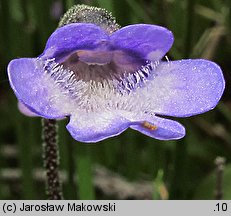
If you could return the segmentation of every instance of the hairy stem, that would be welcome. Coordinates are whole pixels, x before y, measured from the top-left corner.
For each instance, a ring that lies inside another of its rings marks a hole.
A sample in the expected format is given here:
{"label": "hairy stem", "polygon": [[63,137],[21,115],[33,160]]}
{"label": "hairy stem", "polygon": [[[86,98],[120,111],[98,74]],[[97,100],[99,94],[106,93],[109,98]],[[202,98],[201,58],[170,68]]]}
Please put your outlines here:
{"label": "hairy stem", "polygon": [[61,186],[58,169],[59,165],[59,154],[57,142],[57,129],[56,120],[46,119],[42,119],[43,131],[43,155],[44,167],[46,171],[46,192],[49,200],[59,200],[63,198],[63,196]]}
{"label": "hairy stem", "polygon": [[221,200],[223,197],[223,190],[222,186],[223,182],[223,175],[225,160],[226,159],[222,157],[218,157],[215,159],[216,171],[216,182],[215,195],[215,199],[217,200]]}

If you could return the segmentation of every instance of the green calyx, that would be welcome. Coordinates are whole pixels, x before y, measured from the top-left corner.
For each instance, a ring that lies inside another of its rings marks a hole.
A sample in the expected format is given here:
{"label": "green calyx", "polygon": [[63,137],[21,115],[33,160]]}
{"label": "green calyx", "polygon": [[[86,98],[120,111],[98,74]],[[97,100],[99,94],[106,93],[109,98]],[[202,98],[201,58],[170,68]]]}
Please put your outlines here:
{"label": "green calyx", "polygon": [[91,6],[83,5],[76,5],[72,7],[63,15],[63,16],[60,20],[58,27],[61,27],[68,24],[75,23],[91,23],[99,26],[104,29],[104,30],[110,34],[119,29],[120,27],[116,22],[115,18],[113,17],[111,13],[104,9]]}

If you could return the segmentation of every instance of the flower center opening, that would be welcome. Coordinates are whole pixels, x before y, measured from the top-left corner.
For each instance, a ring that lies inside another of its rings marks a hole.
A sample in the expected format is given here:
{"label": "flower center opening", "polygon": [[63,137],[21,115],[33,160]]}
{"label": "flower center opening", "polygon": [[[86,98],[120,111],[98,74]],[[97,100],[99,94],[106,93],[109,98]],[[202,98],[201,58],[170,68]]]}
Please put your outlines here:
{"label": "flower center opening", "polygon": [[128,54],[122,51],[115,50],[111,51],[99,51],[79,50],[66,57],[60,64],[63,65],[63,69],[69,70],[73,72],[76,79],[86,82],[104,83],[106,81],[113,83],[113,87],[117,88],[121,91],[122,90],[130,91],[133,90],[142,84],[148,78],[150,73],[154,68],[154,64],[149,61],[143,60],[135,56],[128,55]]}
{"label": "flower center opening", "polygon": [[143,61],[136,57],[127,54],[121,51],[101,52],[103,51],[91,51],[81,50],[73,53],[59,61],[55,59],[49,59],[45,60],[38,58],[38,66],[42,66],[44,71],[55,83],[63,93],[72,99],[74,103],[78,104],[78,108],[87,111],[94,111],[109,108],[124,110],[128,110],[127,103],[127,99],[129,100],[129,95],[135,93],[136,89],[143,86],[145,82],[155,77],[155,68],[158,66],[159,62]]}
{"label": "flower center opening", "polygon": [[[124,54],[126,58],[117,58],[117,54],[113,53],[106,55],[106,53],[100,53],[94,58],[89,58],[89,53],[87,54],[88,58],[86,58],[86,52],[74,52],[63,61],[58,63],[55,59],[49,59],[45,60],[38,58],[38,67],[42,66],[46,76],[48,74],[48,79],[52,79],[63,94],[67,96],[71,99],[78,109],[84,110],[87,112],[100,112],[104,109],[122,110],[127,111],[131,109],[136,109],[136,107],[128,107],[128,101],[134,97],[129,97],[130,94],[136,94],[136,90],[143,87],[146,81],[155,77],[155,68],[158,66],[159,62],[151,62],[147,61],[142,64],[142,61],[134,61],[134,59],[129,57]],[[103,56],[105,58],[98,58],[98,56]],[[118,55],[121,57],[121,53]]]}

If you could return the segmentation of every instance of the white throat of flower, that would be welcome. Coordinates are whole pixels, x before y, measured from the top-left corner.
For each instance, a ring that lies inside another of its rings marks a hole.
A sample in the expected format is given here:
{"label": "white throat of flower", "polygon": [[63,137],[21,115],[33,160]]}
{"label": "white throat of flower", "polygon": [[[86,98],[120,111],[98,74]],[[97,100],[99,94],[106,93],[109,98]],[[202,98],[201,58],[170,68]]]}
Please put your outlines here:
{"label": "white throat of flower", "polygon": [[[43,67],[44,75],[48,77],[51,82],[54,82],[55,86],[60,90],[61,94],[70,99],[72,104],[75,104],[77,110],[81,110],[87,112],[100,112],[108,110],[132,111],[137,110],[148,110],[148,104],[143,104],[139,102],[143,100],[142,99],[143,95],[138,93],[148,81],[155,78],[155,70],[159,64],[159,61],[153,62],[148,62],[145,66],[141,66],[139,70],[129,73],[124,72],[120,77],[110,74],[110,78],[105,78],[101,76],[97,77],[97,73],[93,75],[95,76],[87,77],[87,81],[79,78],[77,73],[73,71],[61,64],[56,62],[54,58],[52,59],[44,60],[38,57],[37,62],[39,68]],[[89,71],[85,71],[86,73]]]}

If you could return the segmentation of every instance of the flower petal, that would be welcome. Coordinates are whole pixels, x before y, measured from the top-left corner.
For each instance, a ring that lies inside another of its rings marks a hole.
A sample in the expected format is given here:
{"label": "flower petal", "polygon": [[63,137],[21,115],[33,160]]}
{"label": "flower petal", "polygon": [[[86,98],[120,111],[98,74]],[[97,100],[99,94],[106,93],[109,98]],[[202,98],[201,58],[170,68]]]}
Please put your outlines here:
{"label": "flower petal", "polygon": [[198,59],[200,60],[185,60],[169,62],[162,62],[156,69],[154,78],[147,83],[146,87],[142,92],[144,100],[149,106],[150,110],[157,114],[180,117],[186,117],[205,112],[214,108],[220,99],[224,90],[225,84],[224,78],[221,70],[219,66],[211,61]]}
{"label": "flower petal", "polygon": [[26,107],[27,106],[22,103],[23,102],[18,101],[18,108],[20,111],[20,112],[29,117],[38,117],[38,115],[30,110],[30,109]]}
{"label": "flower petal", "polygon": [[68,130],[73,137],[75,139],[81,142],[96,142],[100,141],[109,137],[112,137],[118,135],[128,128],[130,123],[125,119],[119,116],[117,116],[111,112],[109,113],[103,112],[101,113],[94,113],[82,114],[78,116],[71,116],[69,124],[66,126]]}
{"label": "flower petal", "polygon": [[143,120],[139,121],[135,124],[134,123],[129,127],[151,137],[161,140],[170,140],[179,139],[185,136],[185,128],[179,123],[175,121],[167,119],[157,117],[153,116],[152,119],[150,116],[149,118],[145,117],[144,118]]}
{"label": "flower petal", "polygon": [[138,56],[143,59],[154,61],[159,60],[166,54],[171,47],[173,43],[174,39],[171,31],[170,31],[163,27],[155,25],[141,24],[136,24],[134,25],[130,25],[122,28],[111,35],[111,40],[115,50],[116,49],[126,51],[131,55]]}
{"label": "flower petal", "polygon": [[55,58],[58,60],[63,58],[75,51],[80,50],[86,50],[103,49],[107,46],[109,38],[106,32],[103,31],[100,27],[93,24],[87,23],[72,23],[57,29],[49,38],[46,45],[44,52],[40,57],[49,58]]}
{"label": "flower petal", "polygon": [[29,58],[22,58],[20,59],[16,59],[11,61],[8,66],[8,73],[9,79],[11,86],[15,93],[19,101],[26,105],[31,111],[41,116],[49,118],[62,118],[65,116],[69,115],[69,107],[70,103],[67,97],[64,97],[62,93],[51,78],[43,70],[41,64],[39,64],[37,59]]}

